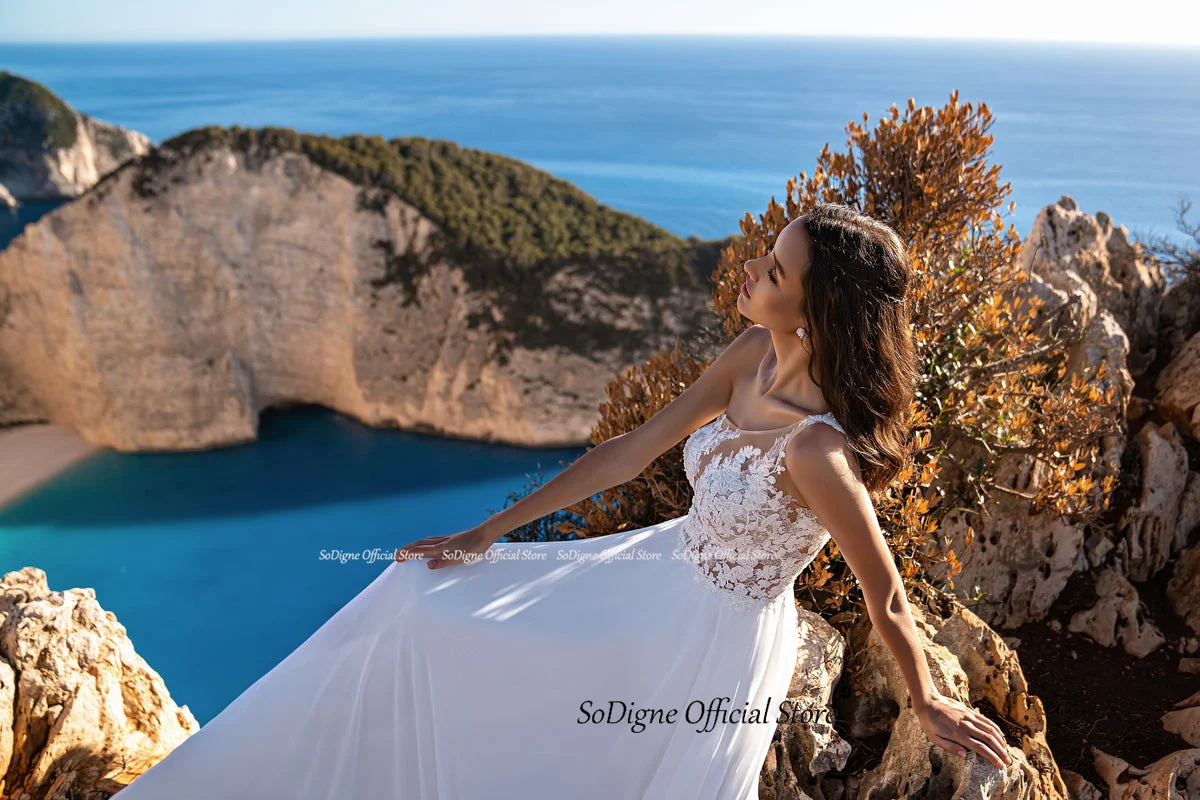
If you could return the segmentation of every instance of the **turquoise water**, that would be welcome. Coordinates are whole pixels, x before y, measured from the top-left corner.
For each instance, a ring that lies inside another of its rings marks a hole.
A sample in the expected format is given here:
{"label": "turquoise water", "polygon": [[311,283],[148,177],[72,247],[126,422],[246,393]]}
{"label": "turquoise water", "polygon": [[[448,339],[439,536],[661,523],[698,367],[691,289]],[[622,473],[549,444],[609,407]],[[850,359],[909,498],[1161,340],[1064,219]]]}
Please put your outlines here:
{"label": "turquoise water", "polygon": [[[101,606],[117,615],[141,656],[162,675],[176,703],[187,704],[203,724],[299,644],[386,567],[395,548],[426,536],[452,534],[476,524],[504,506],[508,491],[522,489],[539,469],[548,480],[585,449],[535,449],[486,444],[369,427],[320,407],[308,406],[265,412],[257,443],[194,453],[97,453],[0,511],[0,574],[29,565],[45,570],[51,590],[92,586]],[[342,560],[335,552],[360,554],[358,560]]]}

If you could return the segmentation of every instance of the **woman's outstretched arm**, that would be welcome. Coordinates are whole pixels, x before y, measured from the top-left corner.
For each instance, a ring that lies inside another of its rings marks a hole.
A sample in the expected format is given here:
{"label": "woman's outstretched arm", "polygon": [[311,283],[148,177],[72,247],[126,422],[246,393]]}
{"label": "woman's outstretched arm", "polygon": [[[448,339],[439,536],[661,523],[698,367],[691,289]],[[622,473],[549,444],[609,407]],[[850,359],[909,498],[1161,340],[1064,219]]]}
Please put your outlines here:
{"label": "woman's outstretched arm", "polygon": [[754,368],[763,343],[759,337],[770,335],[760,325],[749,328],[728,344],[696,380],[669,403],[635,429],[611,438],[590,449],[545,484],[513,505],[496,513],[471,530],[449,536],[426,537],[397,550],[394,558],[431,556],[431,567],[438,568],[461,562],[462,558],[438,556],[447,551],[464,551],[480,554],[512,530],[638,476],[649,464],[699,427],[717,417],[728,405],[734,385],[740,375]]}
{"label": "woman's outstretched arm", "polygon": [[933,682],[903,583],[881,529],[867,489],[862,482],[855,457],[841,432],[829,426],[817,423],[802,430],[785,445],[784,462],[789,477],[828,532],[860,584],[871,621],[892,654],[907,685],[913,707],[932,743],[961,756],[973,749],[1001,769],[1011,761],[1002,732],[990,719],[956,700],[943,696]]}
{"label": "woman's outstretched arm", "polygon": [[727,408],[733,387],[739,376],[756,365],[756,350],[762,346],[760,336],[769,335],[760,325],[745,330],[724,348],[698,378],[669,403],[636,428],[612,438],[591,449],[542,487],[510,507],[497,513],[483,524],[499,536],[597,493],[635,478],[652,462],[702,425],[714,419]]}

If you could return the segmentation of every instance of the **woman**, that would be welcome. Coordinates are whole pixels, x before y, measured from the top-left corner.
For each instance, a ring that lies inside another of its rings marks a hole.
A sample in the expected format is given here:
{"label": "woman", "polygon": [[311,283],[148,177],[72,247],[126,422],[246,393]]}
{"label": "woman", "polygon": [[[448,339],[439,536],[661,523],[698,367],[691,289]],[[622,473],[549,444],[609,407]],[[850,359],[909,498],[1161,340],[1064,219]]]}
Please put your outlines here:
{"label": "woman", "polygon": [[[929,740],[955,754],[978,752],[998,768],[1011,762],[1002,733],[988,718],[938,692],[931,680],[898,573],[874,514],[869,492],[887,485],[900,470],[916,370],[906,303],[911,265],[894,231],[844,206],[822,203],[787,225],[768,254],[748,261],[738,309],[755,323],[726,348],[695,383],[640,427],[590,450],[540,489],[472,529],[449,536],[429,536],[399,549],[387,569],[300,646],[188,740],[121,792],[123,799],[224,797],[305,800],[344,798],[650,798],[734,800],[757,797],[758,780],[795,668],[799,640],[792,583],[831,537],[860,581],[872,622],[896,659]],[[687,435],[683,464],[694,491],[688,514],[655,525],[581,541],[501,544],[504,533],[633,477]]]}

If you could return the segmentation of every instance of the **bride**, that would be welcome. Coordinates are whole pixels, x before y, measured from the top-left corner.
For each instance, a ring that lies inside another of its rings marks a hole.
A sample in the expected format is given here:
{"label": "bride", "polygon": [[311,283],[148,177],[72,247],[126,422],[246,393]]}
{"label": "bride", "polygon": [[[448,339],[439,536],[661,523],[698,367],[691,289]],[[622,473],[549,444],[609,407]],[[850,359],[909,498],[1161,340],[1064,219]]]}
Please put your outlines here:
{"label": "bride", "polygon": [[[758,797],[758,779],[792,681],[799,642],[792,583],[831,538],[862,586],[871,621],[895,659],[923,728],[932,744],[962,756],[973,750],[999,769],[1012,762],[1003,735],[990,719],[938,691],[932,680],[893,558],[879,528],[868,491],[886,486],[900,469],[916,369],[906,307],[911,268],[903,244],[890,228],[845,206],[821,203],[786,225],[767,255],[747,261],[738,307],[754,324],[732,342],[696,381],[643,425],[592,448],[537,491],[468,531],[423,538],[397,550],[395,560],[310,637],[201,729],[119,793],[122,799],[439,800],[487,798],[631,800],[745,800]],[[687,514],[651,526],[588,539],[539,543],[498,542],[510,530],[631,479],[684,438],[684,467],[694,495]]]}

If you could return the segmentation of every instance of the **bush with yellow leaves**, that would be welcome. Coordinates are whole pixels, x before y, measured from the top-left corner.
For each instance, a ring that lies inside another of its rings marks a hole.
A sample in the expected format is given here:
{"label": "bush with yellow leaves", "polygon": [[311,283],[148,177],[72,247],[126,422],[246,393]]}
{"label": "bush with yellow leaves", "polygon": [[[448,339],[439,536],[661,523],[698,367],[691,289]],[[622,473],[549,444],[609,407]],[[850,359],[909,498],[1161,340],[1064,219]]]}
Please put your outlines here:
{"label": "bush with yellow leaves", "polygon": [[[722,250],[714,275],[714,306],[728,341],[751,324],[735,306],[746,260],[764,255],[784,227],[816,202],[841,203],[886,223],[907,243],[916,279],[909,298],[921,373],[909,416],[911,434],[907,464],[890,486],[872,495],[879,521],[905,582],[926,582],[933,564],[951,581],[961,568],[955,552],[938,540],[939,521],[953,508],[978,516],[988,513],[989,497],[1014,490],[995,481],[998,467],[1006,457],[1030,459],[1037,478],[1023,497],[1033,511],[1069,517],[1073,523],[1101,526],[1120,468],[1104,455],[1109,436],[1120,434],[1119,381],[1105,369],[1069,358],[1082,333],[1068,309],[1046,308],[1016,264],[1021,242],[1013,226],[1005,226],[1000,212],[1011,186],[999,183],[999,166],[987,164],[992,116],[985,103],[959,105],[956,91],[943,108],[917,107],[910,98],[903,116],[894,104],[871,132],[853,122],[847,124],[848,152],[834,153],[824,146],[811,179],[803,173],[787,182],[785,206],[772,201],[756,221],[747,213],[740,224],[742,234]],[[652,524],[687,512],[691,499],[678,445],[658,458],[639,477],[567,508],[553,528],[563,536],[597,536]],[[641,425],[694,381],[708,364],[675,348],[625,371],[610,384],[592,440],[597,443]],[[861,600],[855,579],[832,543],[797,579],[797,593],[814,611],[855,616]]]}

